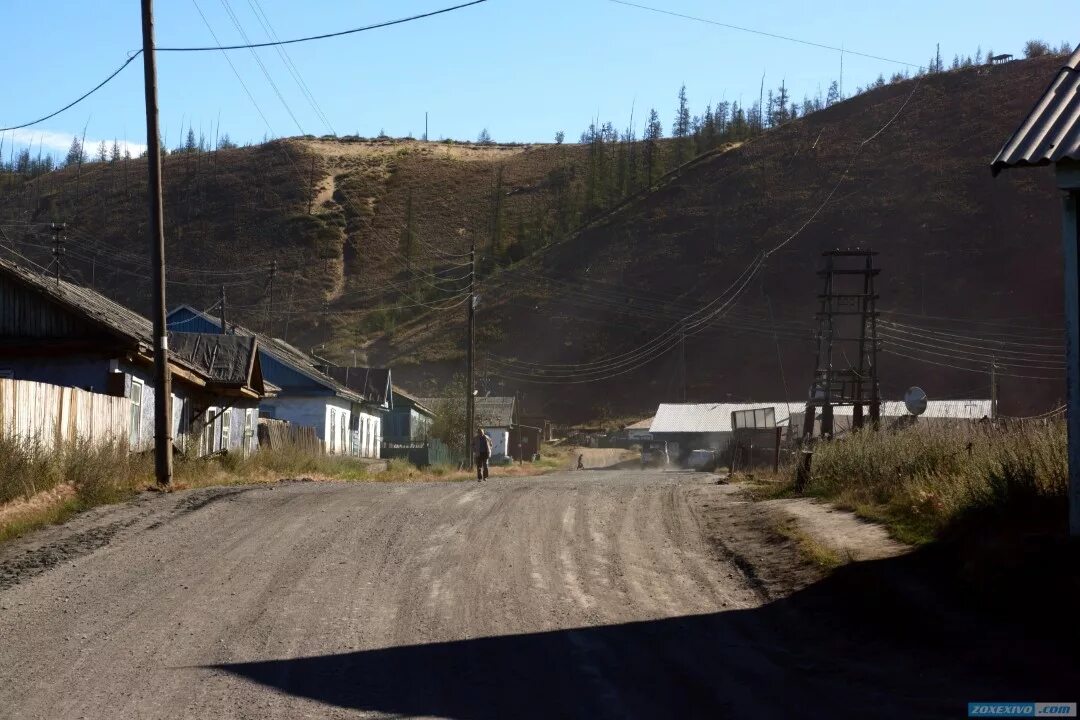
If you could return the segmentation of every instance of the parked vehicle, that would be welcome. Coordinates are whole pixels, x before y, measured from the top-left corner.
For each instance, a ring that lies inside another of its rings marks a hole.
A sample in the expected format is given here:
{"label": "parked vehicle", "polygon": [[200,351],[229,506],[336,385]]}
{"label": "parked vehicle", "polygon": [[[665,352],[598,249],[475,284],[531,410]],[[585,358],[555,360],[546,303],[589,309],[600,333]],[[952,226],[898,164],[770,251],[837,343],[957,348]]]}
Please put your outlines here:
{"label": "parked vehicle", "polygon": [[686,464],[689,469],[704,471],[711,471],[716,467],[717,461],[717,452],[712,450],[699,449],[691,451],[687,459]]}
{"label": "parked vehicle", "polygon": [[655,467],[666,467],[670,461],[667,445],[666,441],[653,441],[642,444],[641,461],[642,468]]}

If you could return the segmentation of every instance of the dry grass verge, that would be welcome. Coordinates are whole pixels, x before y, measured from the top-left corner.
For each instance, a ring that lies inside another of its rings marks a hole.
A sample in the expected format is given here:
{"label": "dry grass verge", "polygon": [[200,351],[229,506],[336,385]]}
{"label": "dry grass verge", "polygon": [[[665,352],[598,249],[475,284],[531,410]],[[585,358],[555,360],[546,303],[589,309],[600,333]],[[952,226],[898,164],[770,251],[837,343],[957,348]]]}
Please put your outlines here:
{"label": "dry grass verge", "polygon": [[[93,446],[81,441],[56,449],[46,449],[42,444],[0,437],[0,541],[20,536],[47,525],[61,523],[85,509],[129,499],[142,490],[155,488],[151,454],[130,454],[123,444]],[[202,459],[176,459],[172,491],[202,487],[275,482],[283,479],[304,478],[328,481],[401,482],[462,481],[475,480],[474,472],[444,465],[420,469],[403,460],[386,460],[386,470],[373,469],[371,464],[351,458],[319,455],[288,448],[262,450],[246,458],[234,454]],[[492,467],[491,474],[494,478],[536,475],[565,469],[572,460],[573,448],[547,448],[540,462]]]}
{"label": "dry grass verge", "polygon": [[[1065,422],[1058,421],[1008,426],[968,424],[945,427],[916,426],[893,432],[863,432],[816,446],[811,477],[803,491],[808,495],[827,499],[862,516],[886,524],[897,539],[918,545],[937,538],[967,515],[992,513],[1015,514],[1038,508],[1055,507],[1067,492],[1067,455]],[[794,470],[786,482],[773,487],[771,492],[778,495],[793,491]],[[1060,519],[1047,518],[1048,527],[1064,521],[1064,513]]]}

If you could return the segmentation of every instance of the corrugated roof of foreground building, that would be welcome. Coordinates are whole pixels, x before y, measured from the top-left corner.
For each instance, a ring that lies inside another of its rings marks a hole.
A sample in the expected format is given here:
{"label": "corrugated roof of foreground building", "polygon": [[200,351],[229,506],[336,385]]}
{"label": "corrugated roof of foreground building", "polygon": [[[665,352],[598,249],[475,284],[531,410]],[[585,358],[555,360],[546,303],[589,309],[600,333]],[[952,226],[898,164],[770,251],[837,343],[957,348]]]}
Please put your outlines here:
{"label": "corrugated roof of foreground building", "polygon": [[650,433],[708,433],[732,431],[732,412],[766,408],[774,408],[776,425],[784,425],[788,422],[789,407],[797,410],[800,406],[796,404],[782,403],[707,403],[703,404],[660,404],[650,427]]}
{"label": "corrugated roof of foreground building", "polygon": [[992,163],[991,168],[995,175],[1004,168],[1044,165],[1065,160],[1080,160],[1080,46],[1066,61],[1046,91],[1021,125],[1006,143]]}

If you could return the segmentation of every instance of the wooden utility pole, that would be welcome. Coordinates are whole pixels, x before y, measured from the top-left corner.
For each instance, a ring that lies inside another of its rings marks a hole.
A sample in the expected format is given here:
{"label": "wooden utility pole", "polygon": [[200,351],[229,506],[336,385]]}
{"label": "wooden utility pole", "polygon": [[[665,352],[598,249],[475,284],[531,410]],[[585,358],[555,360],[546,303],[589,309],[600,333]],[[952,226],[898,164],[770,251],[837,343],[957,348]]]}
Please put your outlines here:
{"label": "wooden utility pole", "polygon": [[687,401],[687,370],[685,344],[686,342],[685,329],[682,329],[680,337],[680,345],[681,389],[681,402],[685,404]]}
{"label": "wooden utility pole", "polygon": [[54,246],[52,252],[54,258],[55,270],[55,279],[57,286],[59,286],[62,269],[62,259],[65,252],[63,245],[66,239],[63,234],[67,224],[61,223],[53,223],[51,227],[53,235],[53,242]]}
{"label": "wooden utility pole", "polygon": [[467,461],[469,470],[473,467],[473,455],[471,450],[472,436],[474,430],[475,420],[474,387],[474,333],[476,298],[475,289],[476,279],[475,237],[473,235],[470,246],[470,284],[467,314],[467,377],[466,400],[466,449]]}
{"label": "wooden utility pole", "polygon": [[227,325],[226,300],[226,290],[224,284],[220,288],[220,318],[221,326],[220,330],[221,334],[228,334]]}
{"label": "wooden utility pole", "polygon": [[165,243],[163,222],[162,177],[159,129],[153,18],[153,0],[141,0],[148,168],[149,190],[148,194],[153,276],[152,289],[155,380],[154,386],[155,472],[157,483],[165,487],[171,483],[172,469],[171,377],[168,362],[168,347],[166,321]]}
{"label": "wooden utility pole", "polygon": [[267,334],[273,338],[273,315],[274,311],[273,300],[273,290],[275,277],[278,267],[278,262],[275,260],[271,262],[268,287],[268,330]]}
{"label": "wooden utility pole", "polygon": [[996,356],[992,356],[990,366],[990,394],[991,400],[990,417],[992,421],[998,418],[998,392],[996,366]]}

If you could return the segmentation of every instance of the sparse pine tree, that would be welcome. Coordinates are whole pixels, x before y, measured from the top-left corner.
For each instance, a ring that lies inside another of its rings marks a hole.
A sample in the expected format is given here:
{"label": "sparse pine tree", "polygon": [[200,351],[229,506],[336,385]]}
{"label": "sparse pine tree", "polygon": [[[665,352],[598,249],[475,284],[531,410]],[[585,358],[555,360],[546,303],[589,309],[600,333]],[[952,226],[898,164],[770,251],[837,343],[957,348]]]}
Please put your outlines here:
{"label": "sparse pine tree", "polygon": [[197,149],[198,145],[197,146],[196,136],[192,127],[189,126],[184,147],[183,146],[184,151],[191,152]]}
{"label": "sparse pine tree", "polygon": [[555,141],[558,146],[564,143],[565,137],[565,131],[560,130],[555,133]]}
{"label": "sparse pine tree", "polygon": [[97,158],[97,162],[106,162],[108,159],[108,149],[106,144],[103,139],[99,144]]}
{"label": "sparse pine tree", "polygon": [[687,159],[688,151],[688,141],[691,129],[691,119],[685,84],[682,84],[678,96],[678,105],[672,128],[672,138],[674,139],[675,165],[680,165]]}
{"label": "sparse pine tree", "polygon": [[478,136],[477,144],[482,145],[492,145],[493,141],[491,136],[487,128],[483,128]]}
{"label": "sparse pine tree", "polygon": [[978,46],[973,60],[974,64],[979,65],[983,64],[983,57],[981,47],[982,45]]}
{"label": "sparse pine tree", "polygon": [[122,153],[118,142],[115,138],[110,151],[110,156],[109,158],[110,162],[114,163],[118,161],[122,158]]}
{"label": "sparse pine tree", "polygon": [[237,147],[236,143],[232,142],[228,133],[224,133],[221,137],[218,145],[218,149],[233,149]]}
{"label": "sparse pine tree", "polygon": [[659,141],[663,136],[663,129],[656,109],[651,109],[644,131],[644,154],[645,178],[646,184],[651,186],[655,178],[659,163]]}
{"label": "sparse pine tree", "polygon": [[839,91],[838,82],[835,80],[831,82],[828,88],[825,99],[825,106],[829,107],[837,103],[842,99]]}
{"label": "sparse pine tree", "polygon": [[71,145],[65,159],[65,165],[74,166],[86,161],[87,158],[81,142],[78,137],[74,137]]}

